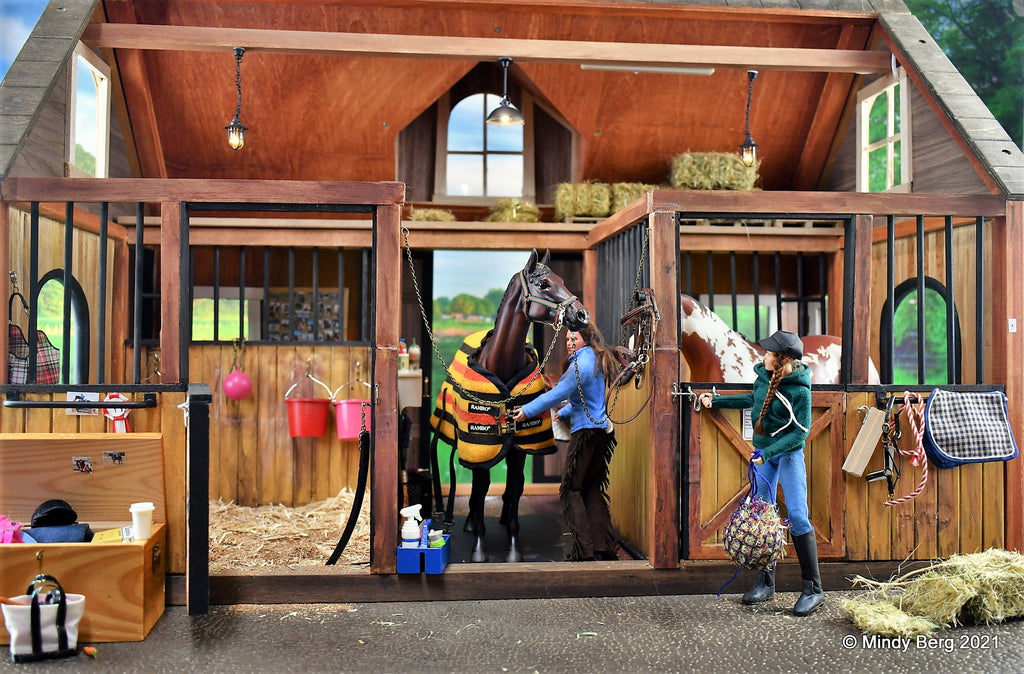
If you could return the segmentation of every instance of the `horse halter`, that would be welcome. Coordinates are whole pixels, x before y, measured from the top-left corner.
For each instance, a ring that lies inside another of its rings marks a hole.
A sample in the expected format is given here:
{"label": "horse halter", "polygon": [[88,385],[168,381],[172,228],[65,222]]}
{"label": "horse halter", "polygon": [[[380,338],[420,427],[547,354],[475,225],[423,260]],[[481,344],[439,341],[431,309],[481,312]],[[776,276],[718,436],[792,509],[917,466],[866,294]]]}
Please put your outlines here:
{"label": "horse halter", "polygon": [[533,320],[529,314],[531,302],[547,307],[555,312],[555,319],[549,322],[542,320],[535,321],[552,327],[558,330],[562,325],[566,310],[570,305],[578,300],[577,295],[571,295],[566,299],[560,302],[555,302],[544,297],[533,294],[529,279],[535,276],[546,276],[550,274],[550,269],[543,265],[538,265],[538,269],[527,276],[525,270],[520,270],[519,275],[524,295],[522,312],[528,320]]}

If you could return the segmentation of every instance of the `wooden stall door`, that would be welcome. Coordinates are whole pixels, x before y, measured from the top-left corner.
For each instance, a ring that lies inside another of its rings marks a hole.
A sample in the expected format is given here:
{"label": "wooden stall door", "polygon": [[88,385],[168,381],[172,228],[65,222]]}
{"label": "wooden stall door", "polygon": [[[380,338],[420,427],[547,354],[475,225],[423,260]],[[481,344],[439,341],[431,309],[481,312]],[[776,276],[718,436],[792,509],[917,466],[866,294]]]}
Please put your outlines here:
{"label": "wooden stall door", "polygon": [[[741,434],[742,410],[716,410],[693,411],[686,469],[689,497],[689,559],[727,559],[721,540],[721,530],[749,491],[747,469],[751,445]],[[812,423],[805,455],[808,479],[808,503],[811,521],[816,531],[819,556],[824,559],[844,558],[845,554],[844,521],[845,488],[841,470],[844,454],[844,395],[840,392],[815,391],[812,395]],[[779,490],[780,513],[785,518],[785,493]],[[796,554],[788,545],[787,556]]]}

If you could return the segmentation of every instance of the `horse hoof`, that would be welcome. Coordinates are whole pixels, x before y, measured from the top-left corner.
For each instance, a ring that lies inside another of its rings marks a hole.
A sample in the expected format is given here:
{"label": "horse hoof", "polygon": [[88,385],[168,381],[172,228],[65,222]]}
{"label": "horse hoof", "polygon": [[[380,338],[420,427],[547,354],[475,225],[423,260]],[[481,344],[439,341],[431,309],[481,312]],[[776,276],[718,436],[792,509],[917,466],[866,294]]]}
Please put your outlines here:
{"label": "horse hoof", "polygon": [[518,563],[523,561],[522,556],[517,549],[512,549],[507,551],[506,562],[511,563]]}
{"label": "horse hoof", "polygon": [[482,563],[488,561],[488,557],[486,552],[482,550],[473,550],[471,557],[471,561],[475,563]]}

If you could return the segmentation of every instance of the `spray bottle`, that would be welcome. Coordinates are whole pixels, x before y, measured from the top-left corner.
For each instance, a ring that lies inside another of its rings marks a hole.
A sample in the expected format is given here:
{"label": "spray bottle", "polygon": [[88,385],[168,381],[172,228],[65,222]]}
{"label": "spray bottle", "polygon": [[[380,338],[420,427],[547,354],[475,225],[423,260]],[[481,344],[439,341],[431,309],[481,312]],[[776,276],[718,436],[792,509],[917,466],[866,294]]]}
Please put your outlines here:
{"label": "spray bottle", "polygon": [[422,505],[418,503],[406,507],[400,510],[400,515],[406,518],[402,526],[401,535],[401,547],[406,548],[414,548],[420,546],[421,532],[419,524],[422,520],[420,513]]}

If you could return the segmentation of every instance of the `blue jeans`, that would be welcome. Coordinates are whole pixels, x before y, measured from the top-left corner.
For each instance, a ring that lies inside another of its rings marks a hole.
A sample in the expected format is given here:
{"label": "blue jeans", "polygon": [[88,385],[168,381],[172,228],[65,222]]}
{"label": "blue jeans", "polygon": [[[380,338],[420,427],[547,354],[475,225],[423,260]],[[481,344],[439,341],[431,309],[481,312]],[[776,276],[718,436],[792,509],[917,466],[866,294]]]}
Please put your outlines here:
{"label": "blue jeans", "polygon": [[[805,461],[803,448],[783,454],[761,465],[755,465],[759,476],[756,480],[758,490],[757,497],[765,501],[774,502],[780,482],[785,498],[788,516],[791,522],[791,535],[796,537],[814,530],[809,520],[807,500],[807,485]],[[770,486],[770,492],[766,493],[765,480]]]}

